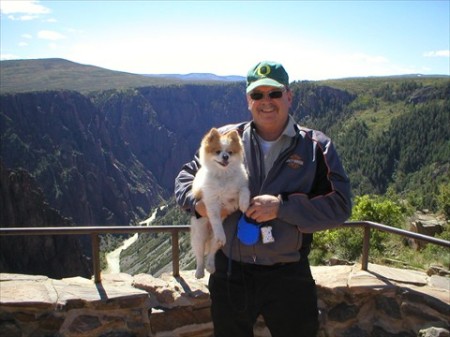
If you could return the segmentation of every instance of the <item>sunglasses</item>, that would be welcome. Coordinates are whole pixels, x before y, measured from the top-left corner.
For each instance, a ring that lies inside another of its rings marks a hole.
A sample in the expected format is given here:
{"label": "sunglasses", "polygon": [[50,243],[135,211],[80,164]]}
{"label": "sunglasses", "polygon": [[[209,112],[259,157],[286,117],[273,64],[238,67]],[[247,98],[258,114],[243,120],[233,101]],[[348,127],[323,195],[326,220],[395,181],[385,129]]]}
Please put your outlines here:
{"label": "sunglasses", "polygon": [[[276,91],[272,91],[267,94],[270,99],[278,99],[282,97],[283,93],[283,91],[279,90],[274,90]],[[250,93],[251,100],[262,100],[265,95],[264,93],[258,92],[254,92]]]}

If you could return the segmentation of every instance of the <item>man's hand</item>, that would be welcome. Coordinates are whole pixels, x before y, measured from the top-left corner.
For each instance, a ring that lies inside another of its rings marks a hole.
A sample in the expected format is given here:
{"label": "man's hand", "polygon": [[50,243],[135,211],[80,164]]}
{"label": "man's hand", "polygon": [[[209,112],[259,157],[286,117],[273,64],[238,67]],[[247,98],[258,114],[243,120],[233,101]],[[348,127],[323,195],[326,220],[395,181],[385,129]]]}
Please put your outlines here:
{"label": "man's hand", "polygon": [[269,195],[262,195],[254,197],[250,202],[250,205],[246,212],[247,216],[255,220],[259,223],[265,222],[273,219],[277,217],[280,205],[280,201],[277,196]]}

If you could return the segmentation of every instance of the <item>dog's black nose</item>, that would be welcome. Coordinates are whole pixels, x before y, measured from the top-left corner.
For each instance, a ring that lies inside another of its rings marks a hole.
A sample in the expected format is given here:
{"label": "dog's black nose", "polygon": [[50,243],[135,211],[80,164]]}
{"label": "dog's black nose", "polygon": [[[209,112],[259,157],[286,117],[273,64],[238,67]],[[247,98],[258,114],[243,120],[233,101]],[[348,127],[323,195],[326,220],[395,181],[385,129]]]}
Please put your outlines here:
{"label": "dog's black nose", "polygon": [[222,159],[226,161],[228,161],[229,157],[229,155],[227,154],[223,154]]}

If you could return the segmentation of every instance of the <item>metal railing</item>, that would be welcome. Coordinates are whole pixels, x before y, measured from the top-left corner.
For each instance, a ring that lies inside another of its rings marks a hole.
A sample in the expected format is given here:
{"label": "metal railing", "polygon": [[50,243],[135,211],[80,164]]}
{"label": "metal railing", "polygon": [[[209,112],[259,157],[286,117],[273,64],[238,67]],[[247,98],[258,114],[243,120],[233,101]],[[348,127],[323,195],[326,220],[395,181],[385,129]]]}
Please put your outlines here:
{"label": "metal railing", "polygon": [[[109,234],[169,232],[172,236],[172,270],[174,276],[179,276],[179,232],[189,232],[190,225],[177,225],[175,226],[114,226],[76,227],[18,227],[0,228],[0,235],[5,236],[46,235],[90,235],[91,239],[92,253],[92,260],[95,283],[101,283],[100,252],[100,234]],[[407,237],[450,248],[450,241],[445,240],[377,223],[369,221],[347,221],[341,227],[363,227],[364,232],[362,254],[362,270],[368,270],[371,229],[379,230]]]}

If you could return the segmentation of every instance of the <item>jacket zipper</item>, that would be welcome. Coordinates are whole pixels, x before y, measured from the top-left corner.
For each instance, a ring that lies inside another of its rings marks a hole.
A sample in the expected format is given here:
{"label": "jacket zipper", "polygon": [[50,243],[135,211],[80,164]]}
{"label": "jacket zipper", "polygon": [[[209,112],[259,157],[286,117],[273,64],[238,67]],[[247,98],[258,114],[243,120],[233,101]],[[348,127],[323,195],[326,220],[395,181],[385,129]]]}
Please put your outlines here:
{"label": "jacket zipper", "polygon": [[[260,194],[263,194],[262,193],[267,181],[270,181],[270,177],[274,176],[274,174],[280,171],[282,167],[281,163],[285,162],[288,158],[297,145],[299,139],[298,134],[292,141],[290,145],[277,159],[274,163],[272,167],[269,171],[267,176],[263,181],[260,188]],[[259,157],[259,160],[261,160],[261,157]]]}

